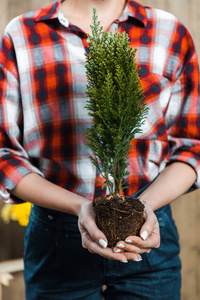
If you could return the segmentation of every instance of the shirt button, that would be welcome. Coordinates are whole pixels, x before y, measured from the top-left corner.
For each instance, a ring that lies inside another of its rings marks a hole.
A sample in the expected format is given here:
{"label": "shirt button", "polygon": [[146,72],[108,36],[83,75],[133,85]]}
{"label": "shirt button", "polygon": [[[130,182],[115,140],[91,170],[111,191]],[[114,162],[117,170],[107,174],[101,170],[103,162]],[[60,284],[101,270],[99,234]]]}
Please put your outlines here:
{"label": "shirt button", "polygon": [[48,219],[51,220],[53,220],[53,216],[49,215],[48,214]]}

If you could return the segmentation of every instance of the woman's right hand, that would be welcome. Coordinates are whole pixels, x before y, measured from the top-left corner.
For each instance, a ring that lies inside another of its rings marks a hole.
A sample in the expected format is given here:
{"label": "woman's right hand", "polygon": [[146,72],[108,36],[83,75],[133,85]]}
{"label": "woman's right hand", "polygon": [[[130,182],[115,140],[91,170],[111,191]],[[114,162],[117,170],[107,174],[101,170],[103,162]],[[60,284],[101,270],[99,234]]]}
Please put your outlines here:
{"label": "woman's right hand", "polygon": [[[95,253],[100,255],[106,258],[114,260],[117,260],[125,263],[128,262],[127,258],[123,253],[117,253],[113,251],[113,249],[107,247],[107,240],[104,234],[98,228],[95,222],[94,212],[93,211],[92,207],[92,203],[89,201],[82,204],[81,207],[78,217],[79,217],[78,224],[82,239],[82,244],[83,248],[88,249],[91,253]],[[139,254],[135,253],[131,253],[130,257],[129,255],[129,260],[136,260],[136,261],[141,258]]]}

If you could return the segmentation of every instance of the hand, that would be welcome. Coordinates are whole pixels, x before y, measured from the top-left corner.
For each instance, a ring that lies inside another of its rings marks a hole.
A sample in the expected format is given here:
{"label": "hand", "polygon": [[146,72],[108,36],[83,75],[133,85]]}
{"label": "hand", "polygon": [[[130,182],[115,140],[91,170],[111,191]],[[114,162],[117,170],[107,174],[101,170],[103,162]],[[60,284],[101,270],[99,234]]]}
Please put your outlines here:
{"label": "hand", "polygon": [[90,203],[89,201],[82,204],[78,218],[79,216],[78,224],[82,239],[82,244],[83,248],[88,249],[91,253],[95,253],[109,259],[116,260],[123,262],[128,262],[128,259],[134,260],[136,259],[138,260],[140,256],[136,253],[127,253],[129,252],[120,253],[114,252],[113,249],[107,247],[107,240],[105,236],[98,228],[95,222],[94,213],[92,209],[91,202]]}
{"label": "hand", "polygon": [[140,254],[144,253],[148,253],[150,252],[152,248],[158,248],[160,245],[160,235],[159,224],[156,216],[150,206],[146,203],[145,204],[144,214],[145,222],[140,231],[140,237],[136,236],[131,236],[127,237],[125,241],[120,241],[114,249],[114,251],[119,253],[123,251],[123,253],[129,261],[132,257],[133,253],[137,254],[138,255],[136,259],[133,260],[138,261],[142,260],[141,256]]}

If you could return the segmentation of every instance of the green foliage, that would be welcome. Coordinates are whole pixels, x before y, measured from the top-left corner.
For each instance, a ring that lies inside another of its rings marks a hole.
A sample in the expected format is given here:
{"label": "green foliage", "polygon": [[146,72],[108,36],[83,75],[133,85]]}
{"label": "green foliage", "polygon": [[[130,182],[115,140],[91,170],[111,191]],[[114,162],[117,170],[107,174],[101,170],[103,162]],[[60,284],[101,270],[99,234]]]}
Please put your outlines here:
{"label": "green foliage", "polygon": [[[135,61],[135,57],[136,49],[133,50],[129,45],[129,36],[124,31],[122,34],[109,32],[104,32],[97,17],[96,9],[94,7],[93,14],[93,25],[91,25],[92,35],[88,35],[90,46],[90,54],[86,56],[86,64],[87,88],[86,93],[89,98],[86,107],[93,119],[93,126],[86,131],[86,138],[88,146],[93,152],[96,157],[90,157],[92,162],[99,171],[109,189],[110,193],[120,193],[123,188],[123,178],[130,174],[127,170],[128,166],[128,159],[127,157],[131,147],[131,142],[137,132],[141,132],[140,128],[144,120],[144,117],[147,112],[147,108],[144,100],[143,91],[137,70],[137,65]],[[109,179],[110,174],[114,179],[114,185]]]}

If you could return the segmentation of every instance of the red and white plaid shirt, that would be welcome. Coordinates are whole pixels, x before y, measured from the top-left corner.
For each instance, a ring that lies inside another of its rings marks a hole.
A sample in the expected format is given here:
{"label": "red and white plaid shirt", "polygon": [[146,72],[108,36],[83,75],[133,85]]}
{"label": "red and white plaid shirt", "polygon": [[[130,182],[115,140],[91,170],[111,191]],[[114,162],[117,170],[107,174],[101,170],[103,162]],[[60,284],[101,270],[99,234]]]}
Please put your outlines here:
{"label": "red and white plaid shirt", "polygon": [[[83,31],[71,24],[62,14],[60,1],[56,0],[45,8],[19,16],[9,23],[0,42],[0,193],[2,200],[12,203],[19,200],[15,198],[10,194],[22,177],[31,172],[37,172],[50,181],[91,200],[103,192],[93,180],[99,176],[89,158],[90,152],[85,143],[85,136],[86,128],[91,125],[92,121],[85,108],[87,99],[85,94],[86,84],[84,52],[88,50],[87,36]],[[156,177],[165,167],[169,163],[175,161],[181,161],[190,165],[196,170],[198,177],[195,187],[200,187],[200,120],[199,75],[197,58],[191,36],[183,25],[172,15],[161,10],[145,7],[133,0],[129,0],[121,17],[112,24],[110,30],[126,31],[130,37],[130,45],[138,49],[136,57],[140,69],[139,71],[149,109],[148,116],[142,128],[142,133],[137,135],[129,156],[131,173],[127,180],[128,186],[126,193],[131,195]]]}

